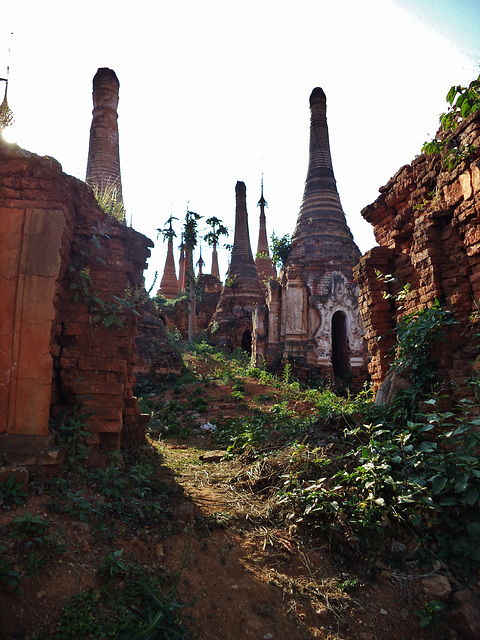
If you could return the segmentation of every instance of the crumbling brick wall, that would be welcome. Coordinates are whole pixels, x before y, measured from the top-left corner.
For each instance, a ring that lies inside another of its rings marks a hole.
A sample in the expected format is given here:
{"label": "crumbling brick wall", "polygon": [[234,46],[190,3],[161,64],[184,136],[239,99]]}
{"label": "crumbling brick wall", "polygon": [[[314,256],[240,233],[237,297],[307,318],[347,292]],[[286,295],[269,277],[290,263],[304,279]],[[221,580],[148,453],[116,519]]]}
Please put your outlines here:
{"label": "crumbling brick wall", "polygon": [[0,340],[0,434],[8,434],[8,441],[13,447],[16,437],[48,438],[50,416],[80,403],[93,412],[88,429],[92,434],[89,444],[94,453],[118,448],[122,437],[127,438],[136,433],[141,422],[137,402],[132,393],[137,315],[119,304],[117,299],[125,299],[126,291],[142,287],[144,270],[151,240],[107,217],[98,206],[91,190],[83,183],[63,173],[60,164],[51,158],[37,156],[0,141],[0,228],[2,247],[0,262],[0,325],[2,329]]}
{"label": "crumbling brick wall", "polygon": [[[362,211],[363,217],[373,225],[376,239],[379,245],[364,255],[355,271],[355,279],[360,288],[359,302],[371,359],[369,368],[375,388],[384,379],[393,356],[391,348],[395,342],[394,328],[401,316],[431,306],[437,298],[454,315],[458,323],[450,330],[447,342],[438,349],[441,370],[445,381],[462,383],[470,374],[475,345],[470,318],[480,297],[480,155],[478,151],[452,170],[445,169],[440,156],[420,155],[409,165],[402,167],[380,191],[380,197]],[[462,123],[455,132],[452,143],[480,146],[480,117],[477,115]],[[407,283],[412,287],[405,299],[400,301],[394,299]],[[388,283],[378,277],[378,273],[395,277]]]}

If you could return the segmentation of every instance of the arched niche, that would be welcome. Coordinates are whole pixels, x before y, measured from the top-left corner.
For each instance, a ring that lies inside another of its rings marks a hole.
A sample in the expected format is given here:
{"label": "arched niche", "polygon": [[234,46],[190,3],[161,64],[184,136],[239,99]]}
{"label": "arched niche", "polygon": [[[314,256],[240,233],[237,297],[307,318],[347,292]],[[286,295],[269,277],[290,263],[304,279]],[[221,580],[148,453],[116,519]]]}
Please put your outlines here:
{"label": "arched niche", "polygon": [[346,314],[342,311],[337,311],[332,315],[331,330],[332,364],[335,377],[337,378],[344,379],[350,371],[350,367],[347,336],[347,321]]}

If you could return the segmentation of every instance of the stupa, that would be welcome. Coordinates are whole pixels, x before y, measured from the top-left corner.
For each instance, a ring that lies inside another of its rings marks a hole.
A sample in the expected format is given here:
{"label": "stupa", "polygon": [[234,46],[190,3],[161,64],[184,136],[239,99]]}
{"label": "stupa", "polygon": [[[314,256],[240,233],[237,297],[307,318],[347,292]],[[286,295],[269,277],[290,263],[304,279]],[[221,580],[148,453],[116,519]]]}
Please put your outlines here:
{"label": "stupa", "polygon": [[231,350],[236,347],[241,347],[251,352],[252,328],[252,314],[258,305],[264,304],[264,294],[259,281],[250,243],[246,202],[246,185],[242,182],[236,182],[236,209],[234,242],[226,280],[215,312],[209,326],[209,333],[213,342],[222,345]]}
{"label": "stupa", "polygon": [[358,382],[366,377],[366,364],[364,358],[364,331],[358,308],[358,288],[353,279],[353,270],[361,255],[348,228],[338,193],[332,165],[326,114],[326,98],[322,88],[315,88],[310,97],[311,122],[310,126],[309,163],[303,198],[295,230],[292,236],[291,251],[277,282],[269,282],[266,308],[259,307],[256,316],[254,342],[254,357],[259,365],[263,358],[272,366],[286,356],[293,361],[299,374],[314,370],[318,374],[341,380],[345,383]]}

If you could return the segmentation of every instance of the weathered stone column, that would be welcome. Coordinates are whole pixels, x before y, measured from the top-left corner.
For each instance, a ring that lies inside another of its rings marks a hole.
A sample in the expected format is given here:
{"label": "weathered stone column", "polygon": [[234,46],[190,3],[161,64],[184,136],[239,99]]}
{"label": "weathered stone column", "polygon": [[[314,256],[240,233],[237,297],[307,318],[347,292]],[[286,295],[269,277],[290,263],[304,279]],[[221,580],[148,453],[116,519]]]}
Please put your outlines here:
{"label": "weathered stone column", "polygon": [[107,68],[99,68],[93,80],[93,111],[86,177],[86,182],[93,188],[103,191],[110,189],[116,189],[116,199],[122,201],[122,189],[120,167],[118,121],[119,82],[114,71]]}

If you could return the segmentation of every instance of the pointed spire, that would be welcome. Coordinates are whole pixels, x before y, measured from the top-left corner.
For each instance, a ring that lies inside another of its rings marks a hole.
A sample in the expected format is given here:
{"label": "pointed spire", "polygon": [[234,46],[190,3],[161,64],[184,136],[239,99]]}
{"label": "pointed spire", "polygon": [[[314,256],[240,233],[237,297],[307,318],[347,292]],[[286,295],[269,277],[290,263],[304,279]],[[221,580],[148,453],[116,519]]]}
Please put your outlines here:
{"label": "pointed spire", "polygon": [[216,247],[216,243],[213,247],[212,254],[211,275],[214,276],[220,280],[219,268],[218,261],[218,255]]}
{"label": "pointed spire", "polygon": [[332,165],[326,114],[326,96],[321,88],[315,88],[310,97],[311,120],[310,127],[309,164],[302,203],[295,230],[292,236],[292,248],[287,265],[296,265],[304,262],[306,255],[310,261],[319,259],[329,262],[337,261],[339,256],[348,263],[356,264],[360,255],[347,224],[338,193]]}
{"label": "pointed spire", "polygon": [[173,239],[170,237],[168,241],[167,255],[162,279],[160,285],[159,292],[168,299],[175,298],[179,292],[179,283],[176,276],[175,264],[173,252]]}
{"label": "pointed spire", "polygon": [[239,181],[236,185],[236,207],[235,224],[234,241],[229,269],[229,274],[234,273],[241,274],[245,278],[257,279],[257,274],[250,243],[247,212],[246,205],[246,187],[244,183]]}
{"label": "pointed spire", "polygon": [[202,258],[201,251],[200,249],[200,255],[199,259],[196,264],[197,264],[198,268],[198,276],[204,275],[203,274],[203,267],[205,263],[204,262]]}
{"label": "pointed spire", "polygon": [[93,110],[86,177],[86,182],[92,187],[97,189],[101,192],[115,190],[116,199],[123,202],[122,195],[119,150],[118,115],[117,111],[119,98],[119,81],[114,71],[107,68],[99,68],[93,80]]}
{"label": "pointed spire", "polygon": [[261,197],[257,205],[260,209],[259,233],[255,263],[257,270],[259,281],[263,284],[267,279],[276,279],[276,271],[269,254],[269,250],[266,229],[266,224],[265,207],[269,205],[264,198],[263,189],[263,177],[262,175],[261,184]]}

